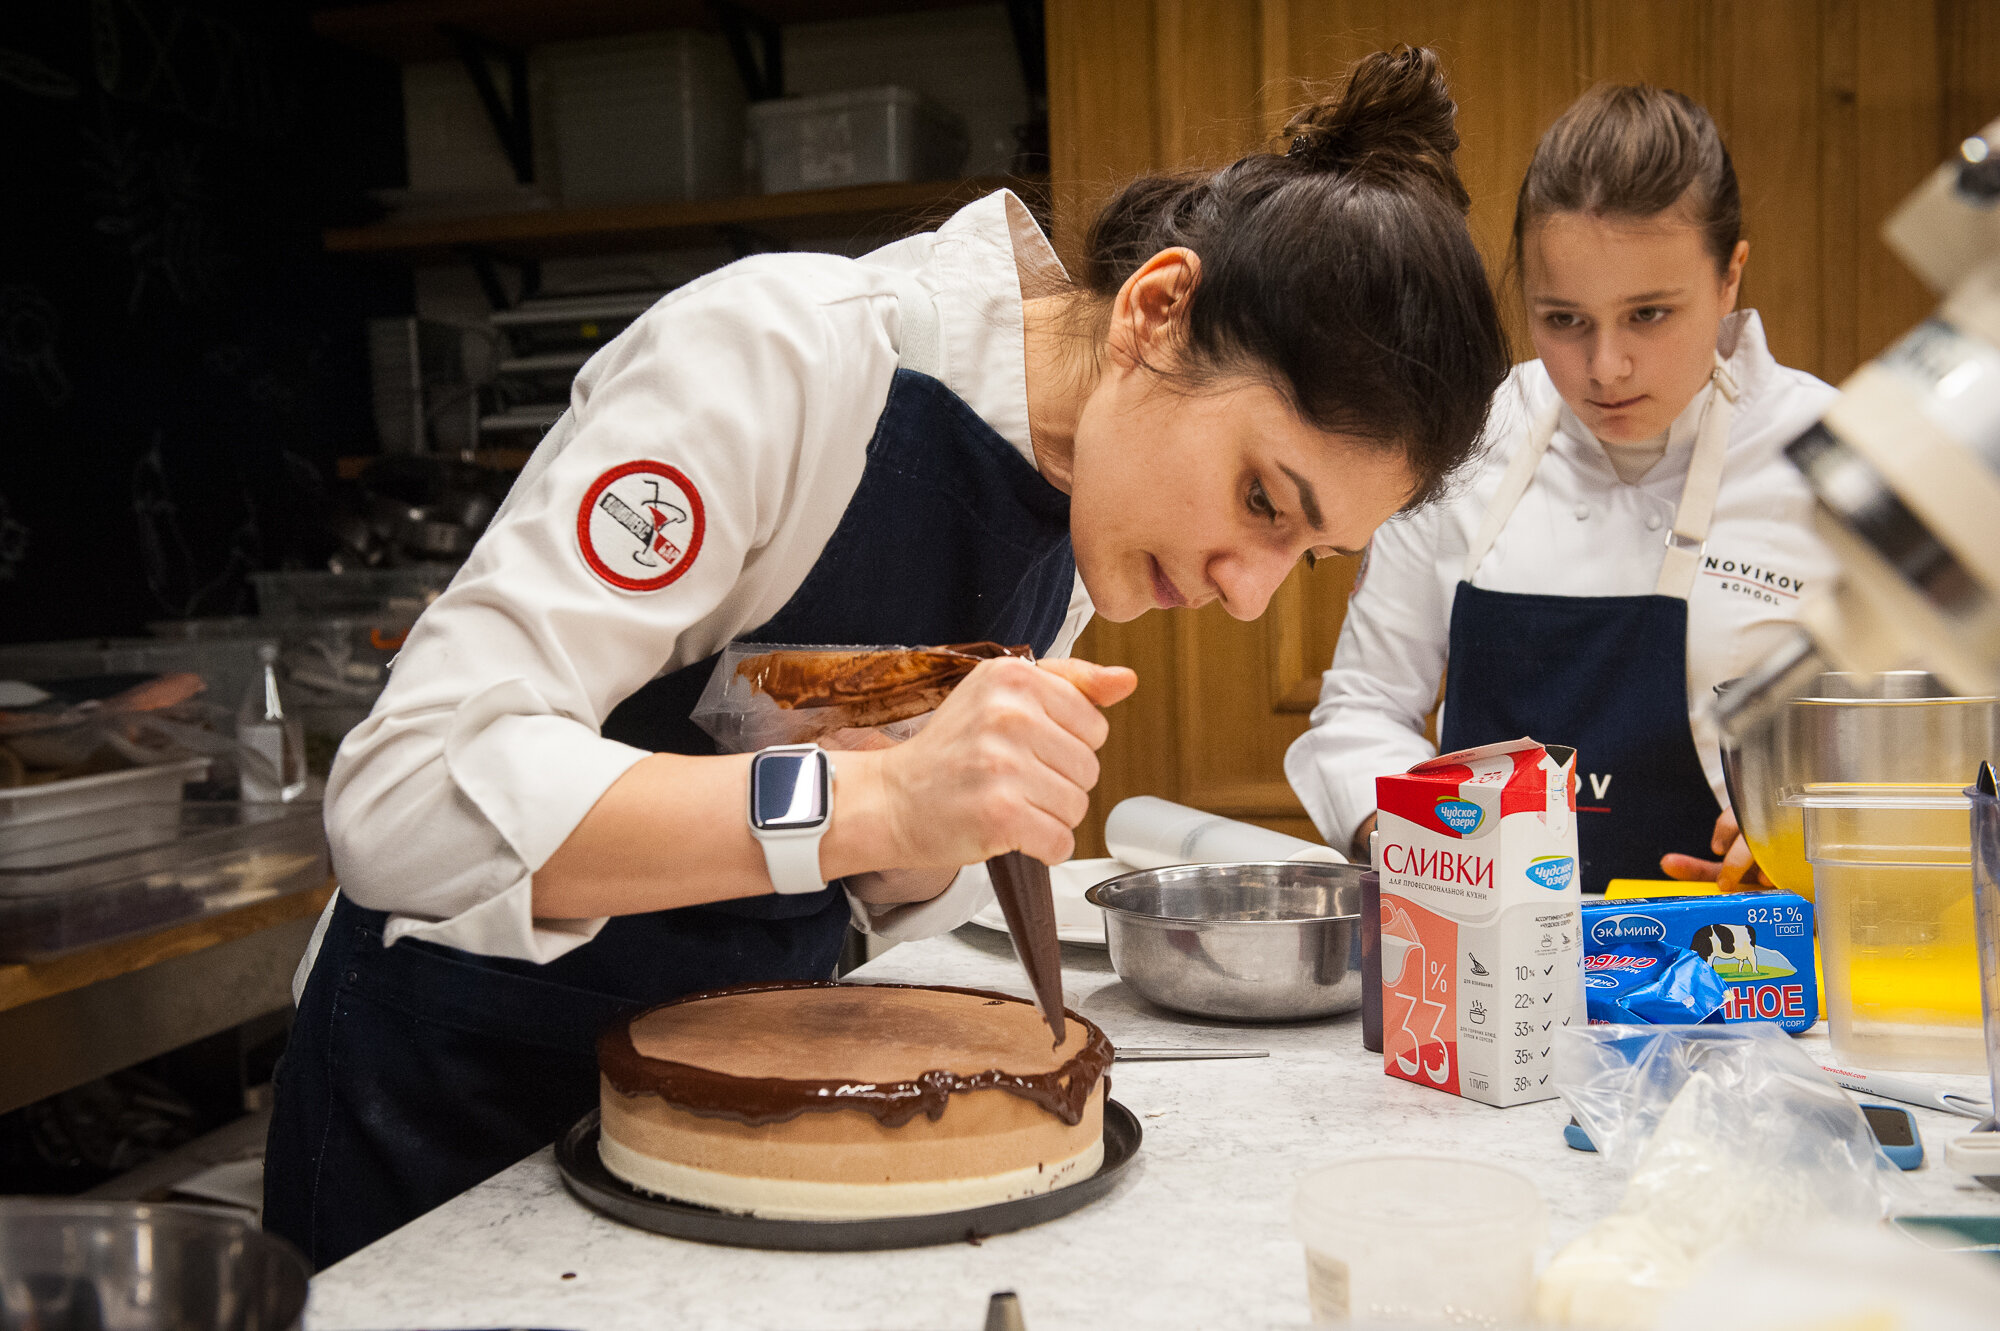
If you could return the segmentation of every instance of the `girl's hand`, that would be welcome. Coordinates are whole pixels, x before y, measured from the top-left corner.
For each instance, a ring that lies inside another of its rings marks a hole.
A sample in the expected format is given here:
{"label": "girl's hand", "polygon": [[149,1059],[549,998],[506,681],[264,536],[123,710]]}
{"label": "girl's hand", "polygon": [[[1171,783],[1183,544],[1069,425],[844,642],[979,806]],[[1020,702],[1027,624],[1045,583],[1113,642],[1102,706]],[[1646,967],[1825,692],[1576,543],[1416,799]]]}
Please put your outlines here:
{"label": "girl's hand", "polygon": [[889,864],[910,869],[955,869],[1015,849],[1051,865],[1068,859],[1074,851],[1073,829],[1088,811],[1088,796],[1100,773],[1096,754],[1109,732],[1101,710],[1127,697],[1137,685],[1133,671],[1068,658],[1033,664],[1012,657],[981,662],[953,691],[917,736],[877,756]]}
{"label": "girl's hand", "polygon": [[1724,857],[1718,862],[1676,853],[1663,856],[1661,870],[1670,878],[1682,881],[1714,881],[1722,892],[1734,891],[1741,887],[1770,887],[1741,833],[1733,809],[1724,809],[1716,822],[1711,841],[1711,851]]}

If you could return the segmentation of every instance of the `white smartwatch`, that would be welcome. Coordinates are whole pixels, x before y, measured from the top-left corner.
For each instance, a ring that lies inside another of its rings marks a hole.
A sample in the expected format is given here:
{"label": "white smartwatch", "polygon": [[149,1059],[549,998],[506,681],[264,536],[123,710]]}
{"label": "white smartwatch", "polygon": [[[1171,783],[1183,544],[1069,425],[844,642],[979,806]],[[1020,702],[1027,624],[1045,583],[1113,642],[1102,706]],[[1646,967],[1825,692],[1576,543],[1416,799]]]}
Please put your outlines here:
{"label": "white smartwatch", "polygon": [[825,886],[819,867],[819,846],[831,820],[831,784],[834,768],[827,753],[814,744],[769,747],[753,755],[750,773],[748,818],[751,833],[761,844],[772,886],[779,894],[800,894],[821,891]]}

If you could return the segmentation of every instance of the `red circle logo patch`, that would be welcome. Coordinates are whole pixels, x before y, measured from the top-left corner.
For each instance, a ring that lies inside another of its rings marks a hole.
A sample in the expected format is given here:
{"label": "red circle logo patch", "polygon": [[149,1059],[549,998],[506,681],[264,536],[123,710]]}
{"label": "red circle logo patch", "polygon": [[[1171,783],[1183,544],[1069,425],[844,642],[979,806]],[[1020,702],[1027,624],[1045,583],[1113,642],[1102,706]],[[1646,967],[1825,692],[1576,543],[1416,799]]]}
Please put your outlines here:
{"label": "red circle logo patch", "polygon": [[632,461],[606,471],[587,490],[577,515],[577,540],[583,560],[598,577],[616,587],[631,591],[653,591],[671,584],[692,566],[699,552],[705,531],[705,516],[699,492],[683,473],[671,466],[653,461]]}

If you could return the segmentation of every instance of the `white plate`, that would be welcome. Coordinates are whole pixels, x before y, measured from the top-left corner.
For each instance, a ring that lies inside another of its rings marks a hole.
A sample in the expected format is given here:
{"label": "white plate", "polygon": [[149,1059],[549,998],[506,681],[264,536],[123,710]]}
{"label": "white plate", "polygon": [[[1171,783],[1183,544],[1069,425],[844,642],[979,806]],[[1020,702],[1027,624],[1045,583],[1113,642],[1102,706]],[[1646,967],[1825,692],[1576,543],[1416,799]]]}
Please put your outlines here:
{"label": "white plate", "polygon": [[[1084,892],[1098,883],[1131,871],[1130,867],[1115,859],[1097,858],[1068,861],[1050,868],[1058,937],[1062,942],[1102,948],[1108,946],[1101,911],[1084,899]],[[1002,933],[1009,932],[998,901],[992,901],[971,918],[971,923]],[[985,865],[970,866],[967,872],[986,877]]]}

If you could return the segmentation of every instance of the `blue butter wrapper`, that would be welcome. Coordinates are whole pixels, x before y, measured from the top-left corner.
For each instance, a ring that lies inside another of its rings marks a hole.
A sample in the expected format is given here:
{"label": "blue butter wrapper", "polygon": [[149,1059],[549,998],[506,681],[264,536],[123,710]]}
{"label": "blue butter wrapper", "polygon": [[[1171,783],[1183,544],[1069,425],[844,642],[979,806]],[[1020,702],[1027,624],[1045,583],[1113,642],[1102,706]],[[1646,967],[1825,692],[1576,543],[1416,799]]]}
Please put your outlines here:
{"label": "blue butter wrapper", "polygon": [[1639,942],[1653,942],[1694,954],[1705,963],[1725,988],[1720,1017],[1725,1022],[1770,1021],[1795,1034],[1811,1027],[1819,1017],[1819,999],[1814,962],[1813,904],[1797,894],[1783,891],[1761,891],[1714,895],[1613,900],[1585,899],[1582,909],[1587,975],[1596,959]]}
{"label": "blue butter wrapper", "polygon": [[1726,995],[1724,985],[1710,966],[1696,953],[1654,939],[1634,938],[1617,941],[1603,951],[1585,955],[1585,987],[1587,1018],[1591,1023],[1684,1025],[1720,1022]]}

